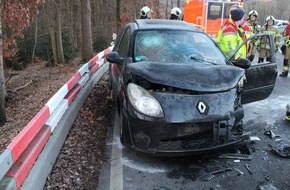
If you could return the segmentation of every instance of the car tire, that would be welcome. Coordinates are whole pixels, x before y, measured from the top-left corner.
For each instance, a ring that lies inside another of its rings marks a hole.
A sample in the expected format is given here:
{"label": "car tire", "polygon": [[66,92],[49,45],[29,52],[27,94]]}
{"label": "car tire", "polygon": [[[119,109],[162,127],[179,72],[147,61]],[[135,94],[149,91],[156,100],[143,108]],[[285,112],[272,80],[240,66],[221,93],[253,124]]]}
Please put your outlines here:
{"label": "car tire", "polygon": [[125,131],[124,129],[125,125],[122,112],[121,109],[119,115],[120,130],[120,143],[121,141],[122,145],[127,146],[126,139]]}

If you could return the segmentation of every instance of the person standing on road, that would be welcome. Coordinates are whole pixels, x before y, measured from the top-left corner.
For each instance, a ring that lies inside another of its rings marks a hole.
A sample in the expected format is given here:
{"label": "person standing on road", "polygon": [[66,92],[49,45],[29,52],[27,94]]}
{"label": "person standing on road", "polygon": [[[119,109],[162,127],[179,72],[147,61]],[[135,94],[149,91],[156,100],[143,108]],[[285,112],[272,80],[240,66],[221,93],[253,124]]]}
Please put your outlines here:
{"label": "person standing on road", "polygon": [[[250,30],[246,23],[244,19],[244,10],[239,7],[236,7],[230,10],[230,16],[229,20],[227,20],[221,28],[218,34],[217,41],[217,43],[221,49],[227,57],[230,57],[236,48],[247,38],[247,34],[249,34]],[[244,45],[244,46],[240,48],[235,58],[237,60],[241,58],[246,58],[247,52],[247,44]]]}
{"label": "person standing on road", "polygon": [[169,19],[172,20],[181,20],[181,18],[182,12],[180,8],[176,7],[175,7],[171,9],[171,14]]}
{"label": "person standing on road", "polygon": [[[249,27],[251,32],[251,36],[252,35],[258,34],[259,30],[258,32],[258,26],[257,22],[258,12],[255,10],[251,10],[248,15],[249,15],[249,18],[247,20],[247,24]],[[255,43],[256,41],[254,40],[252,41],[250,41],[248,47],[248,56],[247,58],[252,62],[254,59],[256,51],[256,47]]]}
{"label": "person standing on road", "polygon": [[151,19],[152,17],[152,12],[153,12],[148,6],[144,6],[144,8],[143,6],[140,12],[140,19]]}
{"label": "person standing on road", "polygon": [[[278,76],[283,77],[287,77],[288,75],[289,67],[290,51],[290,20],[289,18],[289,23],[285,29],[283,33],[284,40],[285,42],[284,47],[285,45],[285,51],[283,53],[284,57],[283,64],[283,72]],[[289,117],[290,119],[290,114]]]}
{"label": "person standing on road", "polygon": [[[261,28],[260,32],[263,33],[270,34],[273,36],[275,44],[275,51],[279,50],[278,49],[279,44],[280,40],[280,32],[274,25],[275,18],[271,15],[266,18],[266,25]],[[266,37],[262,37],[262,38],[256,41],[257,50],[259,53],[259,58],[258,63],[263,63],[265,58],[266,58],[266,61],[270,61],[270,42],[268,38]]]}
{"label": "person standing on road", "polygon": [[286,106],[286,110],[285,119],[288,121],[290,121],[290,104],[289,102]]}

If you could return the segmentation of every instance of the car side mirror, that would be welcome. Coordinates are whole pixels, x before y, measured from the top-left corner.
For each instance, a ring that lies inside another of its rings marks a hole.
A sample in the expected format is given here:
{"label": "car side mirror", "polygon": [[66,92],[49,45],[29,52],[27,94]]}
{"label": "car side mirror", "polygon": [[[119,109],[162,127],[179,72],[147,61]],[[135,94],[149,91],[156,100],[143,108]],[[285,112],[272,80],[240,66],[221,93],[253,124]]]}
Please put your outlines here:
{"label": "car side mirror", "polygon": [[236,61],[232,61],[233,65],[244,69],[248,69],[251,65],[251,61],[245,58],[240,58],[240,59]]}
{"label": "car side mirror", "polygon": [[121,64],[124,60],[125,59],[121,57],[118,52],[114,51],[113,51],[109,53],[108,53],[106,57],[107,61],[111,62],[112,63]]}

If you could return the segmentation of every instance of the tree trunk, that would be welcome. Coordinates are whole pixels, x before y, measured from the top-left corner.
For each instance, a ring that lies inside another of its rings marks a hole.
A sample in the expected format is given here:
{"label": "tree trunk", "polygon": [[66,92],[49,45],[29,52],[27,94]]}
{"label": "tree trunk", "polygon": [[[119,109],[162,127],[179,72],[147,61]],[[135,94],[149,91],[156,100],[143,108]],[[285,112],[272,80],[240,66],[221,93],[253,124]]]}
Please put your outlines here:
{"label": "tree trunk", "polygon": [[[3,48],[2,43],[3,45],[2,36],[2,13],[0,16],[0,126],[2,126],[6,123],[7,119],[5,109],[5,93],[6,95],[5,84],[4,70],[3,61]],[[2,1],[0,0],[0,12],[1,14],[3,9],[2,5]]]}
{"label": "tree trunk", "polygon": [[56,38],[57,52],[58,62],[61,63],[65,63],[64,56],[62,40],[62,24],[61,9],[62,5],[61,7],[61,2],[59,2],[59,4],[55,6],[56,10]]}
{"label": "tree trunk", "polygon": [[38,27],[38,18],[37,20],[38,16],[36,14],[35,21],[35,28],[34,41],[34,45],[32,55],[32,60],[30,61],[34,62],[35,51],[36,49],[37,41]]}
{"label": "tree trunk", "polygon": [[45,5],[43,7],[46,14],[47,25],[50,37],[53,59],[54,59],[52,64],[55,63],[57,64],[65,62],[62,41],[62,23],[61,10],[61,6],[60,2],[57,2],[53,0],[49,0],[51,1],[46,1]]}
{"label": "tree trunk", "polygon": [[90,60],[93,56],[92,44],[92,40],[91,21],[91,11],[90,0],[81,0],[81,4],[82,20],[82,58],[86,61]]}
{"label": "tree trunk", "polygon": [[118,33],[121,27],[121,0],[116,0],[116,27]]}
{"label": "tree trunk", "polygon": [[51,23],[48,27],[50,36],[51,44],[52,47],[50,48],[52,48],[53,58],[54,59],[52,64],[56,63],[57,65],[58,63],[58,59],[57,52],[55,35],[54,31],[54,27],[52,23],[51,22],[50,20],[49,23]]}
{"label": "tree trunk", "polygon": [[168,6],[169,2],[168,1],[170,0],[166,0],[166,4],[165,15],[167,19],[168,10]]}
{"label": "tree trunk", "polygon": [[51,44],[52,52],[53,56],[53,60],[52,64],[57,63],[58,63],[57,49],[56,46],[55,28],[55,18],[54,20],[55,14],[55,2],[52,0],[48,0],[50,1],[46,1],[46,2],[43,6],[43,11],[45,12],[46,18],[46,24],[49,32]]}
{"label": "tree trunk", "polygon": [[[76,25],[79,25],[80,21],[77,19],[79,18],[76,9],[78,8],[78,6],[77,2],[73,1],[64,1],[63,3],[67,4],[64,6],[67,7],[67,11],[66,14],[68,18],[68,30],[71,47],[73,52],[77,51],[78,50],[81,43],[78,43],[82,40],[78,40],[77,35],[79,32],[77,31],[80,31],[80,27],[76,27]],[[76,6],[77,8],[75,8]]]}

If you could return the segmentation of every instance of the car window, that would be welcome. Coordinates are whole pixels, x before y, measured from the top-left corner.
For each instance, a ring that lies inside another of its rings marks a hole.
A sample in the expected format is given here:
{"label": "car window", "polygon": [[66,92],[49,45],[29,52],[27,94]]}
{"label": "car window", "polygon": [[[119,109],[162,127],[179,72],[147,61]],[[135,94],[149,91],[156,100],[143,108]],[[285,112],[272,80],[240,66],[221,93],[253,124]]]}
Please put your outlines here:
{"label": "car window", "polygon": [[138,31],[136,34],[134,46],[134,62],[143,61],[161,62],[176,63],[189,63],[193,62],[191,58],[194,57],[198,59],[203,60],[217,64],[226,64],[226,58],[220,50],[212,40],[205,34],[200,32],[168,30],[164,31],[160,30],[148,30],[144,31]]}
{"label": "car window", "polygon": [[117,51],[118,51],[119,55],[124,58],[128,56],[127,55],[129,47],[130,34],[130,30],[128,29],[127,29],[124,34],[122,40],[121,38],[120,44]]}

